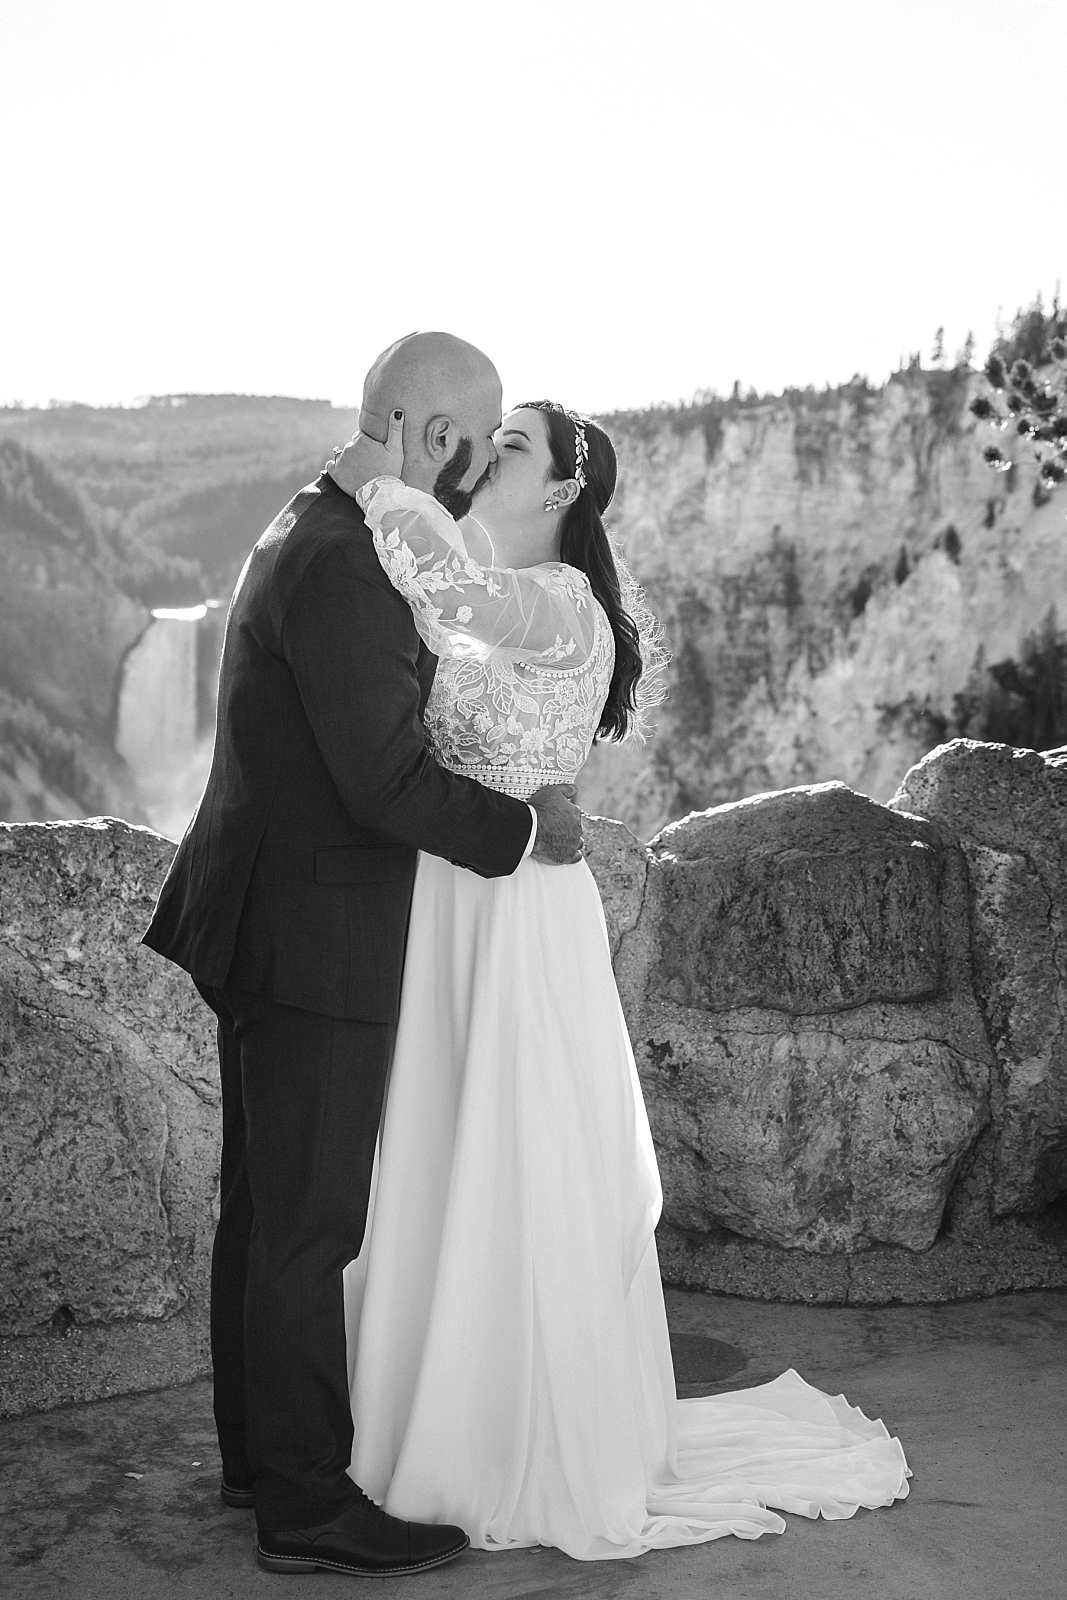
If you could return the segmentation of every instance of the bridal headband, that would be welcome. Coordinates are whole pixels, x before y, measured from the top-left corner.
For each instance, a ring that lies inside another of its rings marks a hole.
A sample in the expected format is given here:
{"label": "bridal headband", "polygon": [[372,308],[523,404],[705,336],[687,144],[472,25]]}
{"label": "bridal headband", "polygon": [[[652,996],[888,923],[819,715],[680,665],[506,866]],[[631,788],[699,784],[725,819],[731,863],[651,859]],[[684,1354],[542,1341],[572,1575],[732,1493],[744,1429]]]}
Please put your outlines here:
{"label": "bridal headband", "polygon": [[586,479],[585,468],[588,461],[588,446],[585,430],[585,421],[581,416],[564,408],[566,416],[571,421],[575,431],[575,479],[581,489],[586,488]]}

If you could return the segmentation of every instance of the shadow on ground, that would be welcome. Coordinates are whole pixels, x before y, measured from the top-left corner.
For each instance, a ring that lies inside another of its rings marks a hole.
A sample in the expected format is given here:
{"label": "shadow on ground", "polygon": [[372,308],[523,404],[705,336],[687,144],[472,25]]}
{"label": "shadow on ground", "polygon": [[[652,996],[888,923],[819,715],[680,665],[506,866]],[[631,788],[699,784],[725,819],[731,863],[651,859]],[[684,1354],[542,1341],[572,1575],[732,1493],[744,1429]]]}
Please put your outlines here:
{"label": "shadow on ground", "polygon": [[[835,1524],[788,1517],[787,1533],[748,1543],[731,1538],[623,1562],[577,1563],[553,1550],[468,1554],[452,1566],[386,1585],[393,1600],[493,1600],[711,1596],[721,1600],[1049,1600],[1067,1593],[1067,1551],[1062,1502],[1067,1433],[1067,1293],[1033,1293],[968,1304],[873,1309],[782,1306],[668,1291],[668,1304],[680,1393],[707,1393],[762,1383],[790,1365],[820,1387],[839,1392],[900,1435],[915,1475],[909,1500]],[[66,1596],[79,1600],[144,1600],[197,1596],[221,1600],[284,1593],[289,1580],[260,1573],[252,1557],[254,1517],[221,1506],[208,1382],[28,1416],[0,1425],[0,1590],[9,1598]],[[360,1581],[321,1573],[315,1595],[351,1594]]]}

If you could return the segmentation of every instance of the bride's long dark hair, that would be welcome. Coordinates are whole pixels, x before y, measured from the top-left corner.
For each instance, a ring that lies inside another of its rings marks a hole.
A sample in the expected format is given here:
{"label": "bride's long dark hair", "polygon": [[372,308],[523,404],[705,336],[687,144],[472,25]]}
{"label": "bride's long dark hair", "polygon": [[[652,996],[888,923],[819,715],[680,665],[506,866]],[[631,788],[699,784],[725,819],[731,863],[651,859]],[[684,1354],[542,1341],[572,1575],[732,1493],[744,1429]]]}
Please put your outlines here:
{"label": "bride's long dark hair", "polygon": [[[616,558],[603,519],[617,484],[617,459],[609,435],[593,420],[582,416],[588,451],[584,469],[586,485],[561,517],[560,560],[585,572],[594,594],[607,615],[615,640],[614,672],[595,738],[621,741],[639,724],[638,684],[644,670],[639,629],[624,604]],[[543,414],[551,453],[550,482],[576,477],[576,432],[574,422],[564,407],[548,399],[524,403],[519,409],[533,409]]]}

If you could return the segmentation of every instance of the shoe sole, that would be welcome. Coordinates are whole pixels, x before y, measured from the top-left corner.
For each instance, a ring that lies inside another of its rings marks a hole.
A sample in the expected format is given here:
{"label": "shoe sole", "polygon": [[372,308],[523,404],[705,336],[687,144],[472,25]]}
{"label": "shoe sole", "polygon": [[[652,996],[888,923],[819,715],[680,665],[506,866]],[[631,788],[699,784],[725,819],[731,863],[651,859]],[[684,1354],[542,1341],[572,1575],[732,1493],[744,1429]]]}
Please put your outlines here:
{"label": "shoe sole", "polygon": [[226,1506],[237,1509],[253,1509],[255,1505],[255,1498],[254,1491],[236,1489],[223,1484],[220,1490],[220,1498]]}
{"label": "shoe sole", "polygon": [[330,1571],[368,1577],[388,1577],[408,1575],[441,1566],[454,1560],[470,1547],[468,1538],[462,1545],[441,1555],[423,1561],[388,1567],[366,1567],[308,1557],[281,1557],[265,1552],[257,1544],[256,1553],[258,1565],[265,1571],[280,1574],[309,1574],[319,1571]]}

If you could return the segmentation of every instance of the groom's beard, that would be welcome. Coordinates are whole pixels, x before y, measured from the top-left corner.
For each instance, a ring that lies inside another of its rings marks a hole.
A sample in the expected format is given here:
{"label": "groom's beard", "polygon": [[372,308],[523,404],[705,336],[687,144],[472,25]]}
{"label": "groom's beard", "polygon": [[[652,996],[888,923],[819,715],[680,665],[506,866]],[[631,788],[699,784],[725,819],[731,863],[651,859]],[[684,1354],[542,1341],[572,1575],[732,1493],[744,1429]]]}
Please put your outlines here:
{"label": "groom's beard", "polygon": [[489,466],[469,491],[460,489],[459,484],[469,470],[473,456],[472,438],[464,436],[460,440],[454,455],[441,471],[435,481],[433,491],[435,497],[455,520],[460,520],[469,513],[475,494],[489,478]]}

